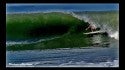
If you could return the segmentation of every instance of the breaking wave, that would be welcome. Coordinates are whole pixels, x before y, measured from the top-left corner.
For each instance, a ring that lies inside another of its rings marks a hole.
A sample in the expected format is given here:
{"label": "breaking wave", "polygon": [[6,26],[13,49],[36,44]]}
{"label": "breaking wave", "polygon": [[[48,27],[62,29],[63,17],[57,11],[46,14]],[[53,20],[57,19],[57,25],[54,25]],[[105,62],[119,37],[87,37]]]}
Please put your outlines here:
{"label": "breaking wave", "polygon": [[[79,15],[73,12],[61,12],[67,14],[71,14],[72,16],[81,20],[85,20],[83,21],[88,22],[91,24],[97,25],[96,26],[101,28],[102,31],[106,31],[109,35],[110,37],[115,39],[118,40],[119,40],[119,30],[116,30],[119,28],[115,28],[115,32],[114,29],[110,26],[112,25],[105,24],[103,21],[100,25],[98,21],[94,20],[92,20],[93,18],[92,17],[87,15],[88,14]],[[96,19],[99,20],[100,20],[98,16]],[[116,19],[119,20],[118,17],[118,15]],[[59,12],[61,11],[57,11],[55,12]],[[106,22],[110,24],[112,23]],[[100,14],[100,16],[101,16],[101,15]],[[108,21],[108,20],[107,19],[107,21]],[[110,21],[110,20],[109,19],[109,21]],[[116,25],[116,27],[117,27],[117,26]]]}
{"label": "breaking wave", "polygon": [[[116,40],[119,40],[119,30],[118,30],[119,28],[118,27],[120,26],[118,24],[119,22],[118,23],[119,19],[118,18],[119,16],[118,16],[115,18],[118,21],[116,22],[117,24],[115,24],[114,25],[112,23],[108,22],[107,21],[110,21],[110,19],[104,22],[101,22],[97,20],[103,20],[99,18],[99,16],[96,16],[95,20],[93,20],[93,17],[91,17],[91,15],[88,15],[88,14],[82,14],[83,15],[75,14],[76,13],[70,12],[70,14],[72,14],[75,17],[81,20],[84,20],[85,22],[89,22],[90,24],[94,24],[95,26],[100,27],[102,31],[106,31],[109,34],[109,37],[116,39]],[[113,26],[116,27],[114,30]],[[107,23],[109,23],[107,24]],[[101,15],[100,15],[101,16]],[[117,26],[116,25],[117,25]]]}
{"label": "breaking wave", "polygon": [[[116,40],[119,40],[119,31],[117,30],[118,28],[116,28],[116,30],[115,30],[110,26],[108,24],[105,24],[103,21],[101,24],[99,24],[100,22],[98,20],[100,20],[100,18],[98,17],[96,19],[97,19],[97,21],[96,20],[93,20],[93,17],[90,16],[90,15],[83,13],[83,14],[78,14],[70,11],[60,11],[60,10],[51,11],[49,10],[49,11],[46,11],[41,13],[61,12],[61,13],[68,14],[72,15],[73,17],[80,19],[80,20],[84,20],[85,22],[89,22],[90,24],[93,24],[96,25],[97,27],[100,27],[102,31],[106,31],[109,34],[109,37],[116,39]],[[6,45],[13,45],[13,44],[28,44],[32,42],[28,42],[28,41],[20,41],[20,42],[17,42],[17,41],[8,41],[6,42]],[[32,43],[40,42],[40,41],[45,41],[42,39],[41,40],[38,40],[34,42],[34,41]],[[28,13],[40,13],[40,12],[28,12]],[[26,11],[25,13],[27,13]],[[110,22],[109,24],[111,24]],[[19,12],[18,12],[19,13]],[[24,13],[24,12],[23,13]],[[100,15],[101,16],[101,15]],[[108,20],[107,21],[108,21]],[[110,20],[109,20],[110,21]],[[107,22],[108,23],[108,22]],[[103,23],[104,23],[104,24]]]}
{"label": "breaking wave", "polygon": [[[99,17],[99,16],[96,16],[96,20],[93,20],[93,17],[91,17],[91,15],[85,14],[85,12],[83,14],[80,14],[81,15],[77,14],[71,11],[47,11],[43,13],[51,13],[51,12],[61,12],[61,13],[68,14],[72,15],[73,17],[80,19],[80,20],[84,20],[85,22],[89,22],[90,24],[93,24],[96,25],[97,27],[100,27],[102,31],[102,30],[107,32],[111,38],[114,38],[114,39],[119,40],[119,30],[118,30],[119,25],[118,26],[115,26],[116,24],[113,25],[111,25],[112,23],[108,22],[107,21],[110,21],[110,19],[104,22],[101,22],[101,25],[100,22],[98,20],[101,20]],[[117,22],[117,25],[119,22],[118,21],[119,21],[119,18],[118,18],[119,16],[118,16],[115,19],[118,20]],[[114,26],[118,28],[113,29],[113,27],[112,26]],[[109,23],[107,24],[107,23]],[[117,14],[118,15],[118,14]],[[100,15],[101,16],[101,15]]]}

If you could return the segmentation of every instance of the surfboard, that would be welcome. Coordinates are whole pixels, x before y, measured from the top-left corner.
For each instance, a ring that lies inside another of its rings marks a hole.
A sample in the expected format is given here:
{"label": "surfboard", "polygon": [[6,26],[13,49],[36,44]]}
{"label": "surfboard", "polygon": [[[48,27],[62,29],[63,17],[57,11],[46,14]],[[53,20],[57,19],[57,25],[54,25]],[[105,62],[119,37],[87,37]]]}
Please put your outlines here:
{"label": "surfboard", "polygon": [[104,34],[108,32],[102,31],[93,31],[95,32],[90,32],[84,33],[82,34],[91,35],[100,34]]}

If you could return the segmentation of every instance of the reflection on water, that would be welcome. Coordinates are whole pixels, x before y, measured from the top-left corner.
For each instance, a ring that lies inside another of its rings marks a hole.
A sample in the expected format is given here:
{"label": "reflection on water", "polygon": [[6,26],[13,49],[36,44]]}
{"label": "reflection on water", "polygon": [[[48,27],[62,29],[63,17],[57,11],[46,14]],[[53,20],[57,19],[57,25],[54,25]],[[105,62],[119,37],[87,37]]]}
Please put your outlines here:
{"label": "reflection on water", "polygon": [[109,47],[109,46],[111,42],[110,40],[111,38],[107,36],[99,35],[92,35],[94,36],[90,37],[90,40],[93,47]]}
{"label": "reflection on water", "polygon": [[97,43],[101,43],[103,39],[102,39],[101,35],[97,35],[92,37],[92,42],[93,44]]}

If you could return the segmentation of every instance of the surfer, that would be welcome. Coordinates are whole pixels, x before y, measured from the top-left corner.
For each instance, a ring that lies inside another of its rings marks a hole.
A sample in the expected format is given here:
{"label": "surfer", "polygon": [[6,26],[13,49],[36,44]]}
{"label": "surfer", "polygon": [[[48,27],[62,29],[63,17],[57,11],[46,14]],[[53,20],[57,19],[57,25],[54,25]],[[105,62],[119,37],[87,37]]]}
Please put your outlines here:
{"label": "surfer", "polygon": [[93,24],[89,24],[89,25],[86,29],[86,30],[90,29],[92,32],[96,30],[97,27]]}

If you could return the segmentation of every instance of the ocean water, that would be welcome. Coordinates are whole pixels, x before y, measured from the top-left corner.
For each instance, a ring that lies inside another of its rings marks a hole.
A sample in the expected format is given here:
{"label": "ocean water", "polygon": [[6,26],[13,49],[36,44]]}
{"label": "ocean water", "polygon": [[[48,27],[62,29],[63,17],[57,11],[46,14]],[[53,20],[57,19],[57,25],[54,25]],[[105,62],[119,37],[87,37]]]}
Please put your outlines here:
{"label": "ocean water", "polygon": [[[84,47],[78,48],[60,48],[56,49],[40,50],[36,50],[18,51],[6,51],[6,67],[119,67],[119,31],[116,30],[115,32],[109,31],[109,36],[107,41],[104,41],[105,38],[102,36],[95,36],[91,38],[94,44],[95,43],[100,43],[95,45],[89,46],[85,48]],[[42,39],[34,40],[28,41],[30,40],[20,41],[6,41],[6,45],[21,44],[29,44],[44,41],[53,39],[55,38],[50,38],[52,39]],[[82,17],[77,15],[73,13],[69,13],[71,14],[75,17],[82,19]],[[88,17],[86,20],[87,21]],[[86,17],[85,15],[84,17]],[[58,38],[57,36],[56,38]]]}
{"label": "ocean water", "polygon": [[[107,28],[102,30],[108,32],[110,39],[109,37],[108,41],[103,41],[104,38],[100,36],[98,36],[92,37],[93,44],[94,43],[100,43],[95,45],[89,46],[85,48],[84,47],[78,48],[60,48],[56,49],[40,50],[36,50],[18,51],[6,51],[6,67],[119,67],[119,32],[116,27],[116,29],[115,31],[104,22],[101,23],[103,23],[103,27],[101,28]],[[99,24],[96,23],[99,21],[90,21],[91,17],[87,17],[89,16],[85,14],[81,14],[79,15],[72,12],[64,12],[68,10],[72,11],[75,10],[79,10],[81,8],[77,9],[76,8],[72,9],[73,5],[72,7],[65,8],[59,7],[55,7],[57,8],[56,10],[53,8],[54,6],[51,7],[53,9],[50,9],[49,6],[45,6],[44,10],[42,5],[33,6],[25,5],[27,6],[23,6],[15,5],[17,6],[12,6],[8,7],[7,12],[8,13],[29,13],[45,11],[52,12],[54,11],[53,10],[57,11],[65,13],[71,14],[75,17],[79,19],[84,20],[87,22],[89,21],[89,22],[93,23],[98,26]],[[39,42],[48,40],[55,39],[53,38],[49,39],[43,39],[28,41],[30,40],[20,41],[6,41],[6,45],[21,44],[27,44]],[[107,21],[107,23],[110,23],[108,20]],[[100,20],[99,18],[96,19]],[[107,10],[106,8],[105,10]],[[43,12],[45,13],[47,12]],[[116,6],[115,7],[116,9]]]}
{"label": "ocean water", "polygon": [[[95,43],[100,43],[95,45],[89,46],[85,48],[81,46],[81,48],[60,48],[56,49],[40,50],[36,50],[18,51],[6,51],[6,67],[119,67],[119,38],[118,31],[115,32],[117,33],[113,33],[109,34],[108,40],[106,41],[104,41],[105,38],[101,36],[95,36],[91,38],[93,42],[93,44]],[[55,38],[50,38],[52,39],[43,39],[28,41],[29,40],[23,41],[6,41],[6,45],[21,44],[29,44],[44,41],[53,39]]]}
{"label": "ocean water", "polygon": [[83,4],[85,3],[81,4],[76,4],[78,3],[74,4],[62,4],[64,3],[60,4],[55,4],[57,3],[53,4],[46,4],[40,3],[42,4],[38,3],[40,4],[31,4],[33,3],[29,4],[18,4],[15,3],[11,4],[6,4],[6,8],[7,6],[6,11],[7,9],[6,13],[25,13],[40,12],[55,11],[66,11],[64,12],[69,11],[106,11],[115,10],[119,10],[119,4],[114,3],[116,4],[91,4],[87,3],[89,4]]}
{"label": "ocean water", "polygon": [[113,39],[114,40],[111,40],[109,45],[106,45],[106,47],[104,47],[105,44],[98,46],[100,47],[94,46],[96,47],[91,46],[78,48],[61,48],[55,49],[39,50],[34,50],[18,51],[7,51],[6,54],[6,58],[7,56],[6,61],[7,59],[6,66],[9,67],[119,67],[119,45],[118,41],[117,41]]}

